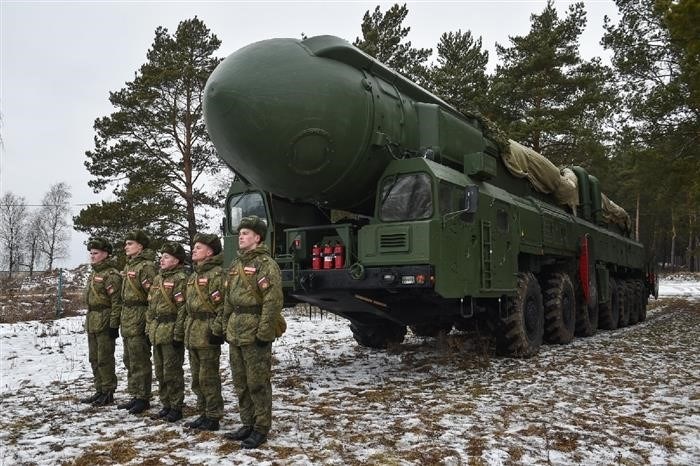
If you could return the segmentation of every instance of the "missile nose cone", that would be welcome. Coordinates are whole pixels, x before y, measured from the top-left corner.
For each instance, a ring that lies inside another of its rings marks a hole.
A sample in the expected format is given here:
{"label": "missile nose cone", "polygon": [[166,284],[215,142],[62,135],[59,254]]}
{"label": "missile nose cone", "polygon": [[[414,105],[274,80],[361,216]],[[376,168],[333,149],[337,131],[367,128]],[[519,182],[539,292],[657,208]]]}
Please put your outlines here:
{"label": "missile nose cone", "polygon": [[[331,203],[349,206],[357,202],[357,181],[366,175],[358,167],[370,139],[373,113],[372,94],[362,85],[363,75],[361,71],[334,60],[315,56],[301,41],[292,39],[274,39],[251,44],[230,55],[217,67],[208,80],[204,93],[204,113],[207,130],[221,158],[258,187],[290,199]],[[339,190],[340,179],[346,186]]]}

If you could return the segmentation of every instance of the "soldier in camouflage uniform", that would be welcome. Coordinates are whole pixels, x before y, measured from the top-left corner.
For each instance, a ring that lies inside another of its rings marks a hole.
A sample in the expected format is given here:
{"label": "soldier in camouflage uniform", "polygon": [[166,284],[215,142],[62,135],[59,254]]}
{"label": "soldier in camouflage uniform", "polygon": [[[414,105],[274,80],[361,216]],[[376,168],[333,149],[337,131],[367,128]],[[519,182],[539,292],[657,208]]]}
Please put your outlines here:
{"label": "soldier in camouflage uniform", "polygon": [[150,404],[152,378],[151,345],[145,331],[146,315],[148,308],[147,296],[156,274],[155,259],[155,253],[148,246],[151,238],[142,230],[134,230],[127,234],[124,248],[128,259],[123,272],[122,295],[121,331],[124,345],[123,361],[127,370],[128,392],[132,397],[130,401],[118,405],[118,409],[125,409],[134,414],[138,414],[149,408]]}
{"label": "soldier in camouflage uniform", "polygon": [[187,278],[184,268],[185,252],[182,246],[173,242],[167,242],[161,247],[160,272],[155,278],[148,296],[149,307],[146,316],[146,332],[153,347],[154,365],[159,387],[159,396],[163,407],[154,417],[174,422],[182,418],[182,407],[184,396],[184,374],[183,370],[184,356],[185,291]]}
{"label": "soldier in camouflage uniform", "polygon": [[88,241],[87,248],[89,252],[92,269],[85,292],[85,300],[88,310],[85,323],[85,327],[88,337],[89,358],[94,378],[95,394],[80,401],[84,403],[91,403],[96,406],[104,406],[113,403],[113,394],[117,385],[117,380],[115,372],[115,341],[118,335],[121,307],[121,277],[111,257],[112,246],[105,238],[95,237]]}
{"label": "soldier in camouflage uniform", "polygon": [[197,410],[200,416],[192,421],[185,423],[185,427],[214,431],[219,429],[219,421],[223,415],[223,401],[221,393],[220,362],[221,346],[224,341],[222,337],[214,337],[213,332],[219,314],[223,307],[223,293],[224,289],[222,263],[221,243],[217,235],[210,234],[197,234],[194,238],[192,257],[195,269],[188,279],[186,293],[185,345],[189,351],[189,358],[192,375],[192,389],[197,397]]}
{"label": "soldier in camouflage uniform", "polygon": [[281,319],[283,300],[280,270],[263,241],[268,227],[259,217],[252,216],[243,218],[238,228],[239,236],[239,247],[238,256],[228,271],[224,307],[220,327],[225,331],[230,347],[230,359],[232,376],[239,403],[239,409],[242,425],[238,430],[224,435],[232,440],[242,440],[242,448],[256,448],[265,441],[271,426],[272,397],[271,382],[271,347],[276,335],[277,322]]}

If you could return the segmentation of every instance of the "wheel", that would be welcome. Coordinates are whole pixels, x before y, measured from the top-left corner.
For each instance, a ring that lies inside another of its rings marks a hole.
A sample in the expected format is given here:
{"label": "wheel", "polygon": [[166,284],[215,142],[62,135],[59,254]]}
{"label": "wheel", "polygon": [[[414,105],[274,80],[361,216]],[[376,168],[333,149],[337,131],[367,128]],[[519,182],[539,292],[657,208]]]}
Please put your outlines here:
{"label": "wheel", "polygon": [[642,280],[637,280],[638,291],[640,298],[640,303],[639,322],[645,322],[647,315],[648,293],[647,289]]}
{"label": "wheel", "polygon": [[617,280],[618,294],[618,298],[620,302],[620,315],[619,319],[618,328],[620,328],[628,326],[630,322],[630,312],[632,303],[632,299],[625,281],[623,280]]}
{"label": "wheel", "polygon": [[639,293],[636,284],[635,280],[627,280],[626,285],[628,289],[628,296],[630,296],[630,311],[629,324],[633,325],[639,322],[639,317],[641,306],[641,293]]}
{"label": "wheel", "polygon": [[545,287],[544,300],[544,337],[547,342],[559,344],[567,344],[573,340],[576,320],[575,315],[576,310],[574,289],[572,283],[568,274],[562,273],[554,273],[547,276],[543,282]]}
{"label": "wheel", "polygon": [[396,323],[387,320],[380,323],[370,325],[366,324],[352,323],[350,328],[357,343],[362,346],[371,348],[382,349],[386,348],[390,344],[398,344],[402,343],[407,331],[406,326],[396,324]]}
{"label": "wheel", "polygon": [[507,300],[507,317],[500,319],[499,331],[497,335],[498,349],[501,354],[518,357],[529,357],[537,353],[542,343],[544,332],[544,314],[541,289],[536,279],[532,273],[518,273],[518,288],[516,296]]}
{"label": "wheel", "polygon": [[612,277],[609,281],[610,293],[609,298],[607,303],[600,304],[599,309],[599,328],[611,330],[617,329],[620,319],[620,302],[617,283]]}
{"label": "wheel", "polygon": [[597,293],[595,286],[591,286],[589,290],[590,296],[590,303],[587,303],[583,295],[583,291],[579,284],[577,287],[577,296],[576,329],[576,335],[585,337],[594,335],[598,327],[599,313]]}
{"label": "wheel", "polygon": [[416,336],[423,337],[436,337],[442,332],[446,333],[450,331],[452,327],[452,324],[438,323],[427,323],[425,324],[419,324],[408,326],[411,330]]}

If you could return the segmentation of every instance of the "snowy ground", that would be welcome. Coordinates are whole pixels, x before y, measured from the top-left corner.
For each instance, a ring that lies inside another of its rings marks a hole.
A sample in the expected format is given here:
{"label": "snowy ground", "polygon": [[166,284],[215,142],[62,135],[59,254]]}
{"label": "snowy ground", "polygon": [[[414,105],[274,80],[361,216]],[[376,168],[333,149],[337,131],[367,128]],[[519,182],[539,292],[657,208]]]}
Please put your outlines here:
{"label": "snowy ground", "polygon": [[[455,333],[439,339],[421,339],[409,334],[403,344],[384,352],[357,347],[344,320],[295,312],[286,313],[290,330],[274,345],[273,428],[268,442],[258,451],[240,450],[238,444],[224,440],[221,433],[235,428],[238,422],[226,352],[222,357],[225,409],[221,432],[191,433],[179,423],[175,425],[127,414],[112,407],[101,409],[83,406],[76,400],[93,392],[81,317],[0,325],[0,463],[5,464],[338,464],[567,464],[700,464],[700,282],[670,279],[661,283],[661,301],[651,301],[648,321],[635,326],[574,341],[570,346],[545,346],[537,357],[525,360],[495,358],[466,334]],[[118,402],[125,399],[125,372],[119,360]],[[193,416],[194,396],[186,389],[186,415]],[[121,360],[121,342],[116,349]]]}

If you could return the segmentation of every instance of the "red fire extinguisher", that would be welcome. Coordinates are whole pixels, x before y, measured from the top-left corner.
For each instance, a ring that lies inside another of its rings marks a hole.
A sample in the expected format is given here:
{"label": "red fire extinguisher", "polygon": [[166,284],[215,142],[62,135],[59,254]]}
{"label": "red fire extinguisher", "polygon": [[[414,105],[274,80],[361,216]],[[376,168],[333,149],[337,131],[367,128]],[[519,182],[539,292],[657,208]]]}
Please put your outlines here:
{"label": "red fire extinguisher", "polygon": [[312,248],[312,269],[315,270],[320,270],[321,268],[321,249],[319,245],[318,244],[314,244]]}
{"label": "red fire extinguisher", "polygon": [[333,253],[333,249],[330,244],[331,243],[326,243],[323,249],[323,269],[332,269],[334,262]]}
{"label": "red fire extinguisher", "polygon": [[333,251],[334,255],[334,268],[339,269],[344,268],[344,246],[337,241]]}

